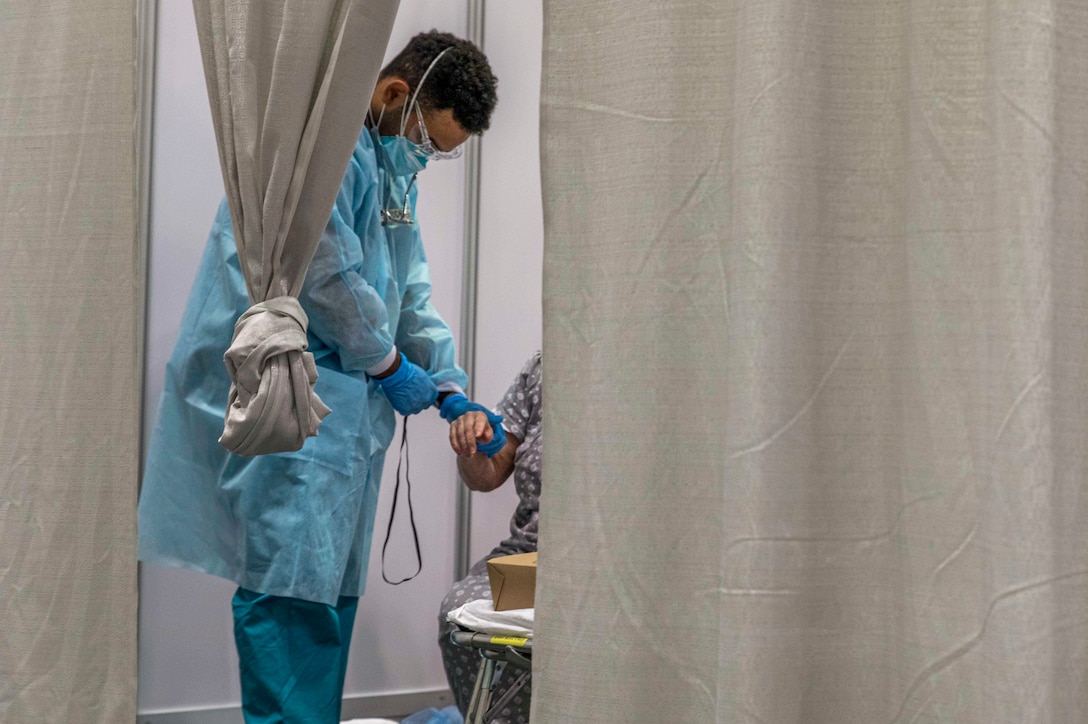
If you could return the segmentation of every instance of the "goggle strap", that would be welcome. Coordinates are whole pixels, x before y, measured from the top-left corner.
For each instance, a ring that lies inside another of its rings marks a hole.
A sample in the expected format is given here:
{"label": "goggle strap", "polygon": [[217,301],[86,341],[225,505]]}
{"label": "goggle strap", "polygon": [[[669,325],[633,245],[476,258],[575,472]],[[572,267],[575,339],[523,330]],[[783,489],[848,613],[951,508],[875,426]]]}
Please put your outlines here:
{"label": "goggle strap", "polygon": [[437,63],[446,53],[454,48],[450,46],[440,52],[427,67],[409,101],[402,110],[402,116],[400,130],[400,135],[404,135],[404,130],[406,126],[408,116],[407,112],[416,102],[419,93],[426,79]]}

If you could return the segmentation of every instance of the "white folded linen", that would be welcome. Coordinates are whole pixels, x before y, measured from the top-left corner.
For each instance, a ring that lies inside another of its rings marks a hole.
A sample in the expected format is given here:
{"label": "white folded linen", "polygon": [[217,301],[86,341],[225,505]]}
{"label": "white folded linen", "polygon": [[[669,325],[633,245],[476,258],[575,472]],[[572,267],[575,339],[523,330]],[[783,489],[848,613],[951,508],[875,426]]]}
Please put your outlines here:
{"label": "white folded linen", "polygon": [[469,602],[447,614],[447,620],[471,630],[493,635],[508,635],[532,639],[533,634],[534,608],[515,609],[496,612],[490,599],[477,599]]}

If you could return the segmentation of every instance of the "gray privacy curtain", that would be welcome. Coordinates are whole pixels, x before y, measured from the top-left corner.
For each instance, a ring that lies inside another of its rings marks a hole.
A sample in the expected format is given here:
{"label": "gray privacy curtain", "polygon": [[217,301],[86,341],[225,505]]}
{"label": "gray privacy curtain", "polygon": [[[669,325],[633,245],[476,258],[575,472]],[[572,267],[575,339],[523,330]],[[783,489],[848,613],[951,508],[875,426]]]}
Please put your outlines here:
{"label": "gray privacy curtain", "polygon": [[0,723],[50,722],[111,724],[135,721],[137,600],[135,542],[139,441],[144,259],[137,235],[135,140],[135,3],[131,0],[104,0],[100,2],[8,0],[0,3],[0,370],[0,666]]}
{"label": "gray privacy curtain", "polygon": [[241,455],[297,450],[329,411],[312,389],[317,374],[312,355],[305,351],[307,317],[296,300],[362,126],[400,0],[193,0],[216,137],[241,267],[254,305],[240,320],[225,359],[233,380],[222,444]]}
{"label": "gray privacy curtain", "polygon": [[545,3],[542,142],[545,207],[545,372],[548,415],[532,721],[804,724],[1085,722],[1088,716],[1088,6],[1081,0],[747,0],[657,3],[551,0]]}

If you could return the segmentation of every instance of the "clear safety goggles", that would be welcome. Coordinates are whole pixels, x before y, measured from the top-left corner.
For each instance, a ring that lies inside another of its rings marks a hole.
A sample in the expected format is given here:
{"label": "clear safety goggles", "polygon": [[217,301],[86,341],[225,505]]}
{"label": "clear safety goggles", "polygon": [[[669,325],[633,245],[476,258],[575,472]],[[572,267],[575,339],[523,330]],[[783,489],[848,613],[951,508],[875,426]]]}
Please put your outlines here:
{"label": "clear safety goggles", "polygon": [[[402,130],[402,134],[410,141],[416,144],[427,156],[429,160],[451,160],[460,157],[464,147],[460,145],[449,151],[442,151],[435,146],[427,131],[421,108],[418,102],[413,102],[412,106],[418,123],[406,133]],[[407,124],[402,121],[402,126]]]}

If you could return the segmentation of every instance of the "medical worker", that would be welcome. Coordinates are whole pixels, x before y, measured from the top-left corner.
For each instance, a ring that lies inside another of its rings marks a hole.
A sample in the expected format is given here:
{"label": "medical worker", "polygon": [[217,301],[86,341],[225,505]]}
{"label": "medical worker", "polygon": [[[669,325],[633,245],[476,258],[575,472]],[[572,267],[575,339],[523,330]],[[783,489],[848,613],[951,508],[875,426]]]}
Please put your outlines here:
{"label": "medical worker", "polygon": [[338,722],[347,657],[358,597],[363,594],[384,456],[395,432],[394,409],[407,417],[442,402],[441,415],[450,422],[477,406],[463,397],[466,375],[456,364],[452,333],[430,302],[431,287],[425,253],[415,218],[416,176],[430,161],[457,156],[463,142],[486,129],[496,101],[496,80],[485,57],[472,43],[435,31],[415,36],[378,76],[368,115],[299,298],[309,318],[309,346],[318,366],[317,394],[333,411],[297,453],[240,457],[219,446],[230,382],[223,360],[236,320],[250,305],[237,255],[228,206],[223,202],[213,225],[168,367],[159,414],[152,434],[139,507],[139,554],[142,561],[203,571],[238,583],[233,608],[246,722]]}

